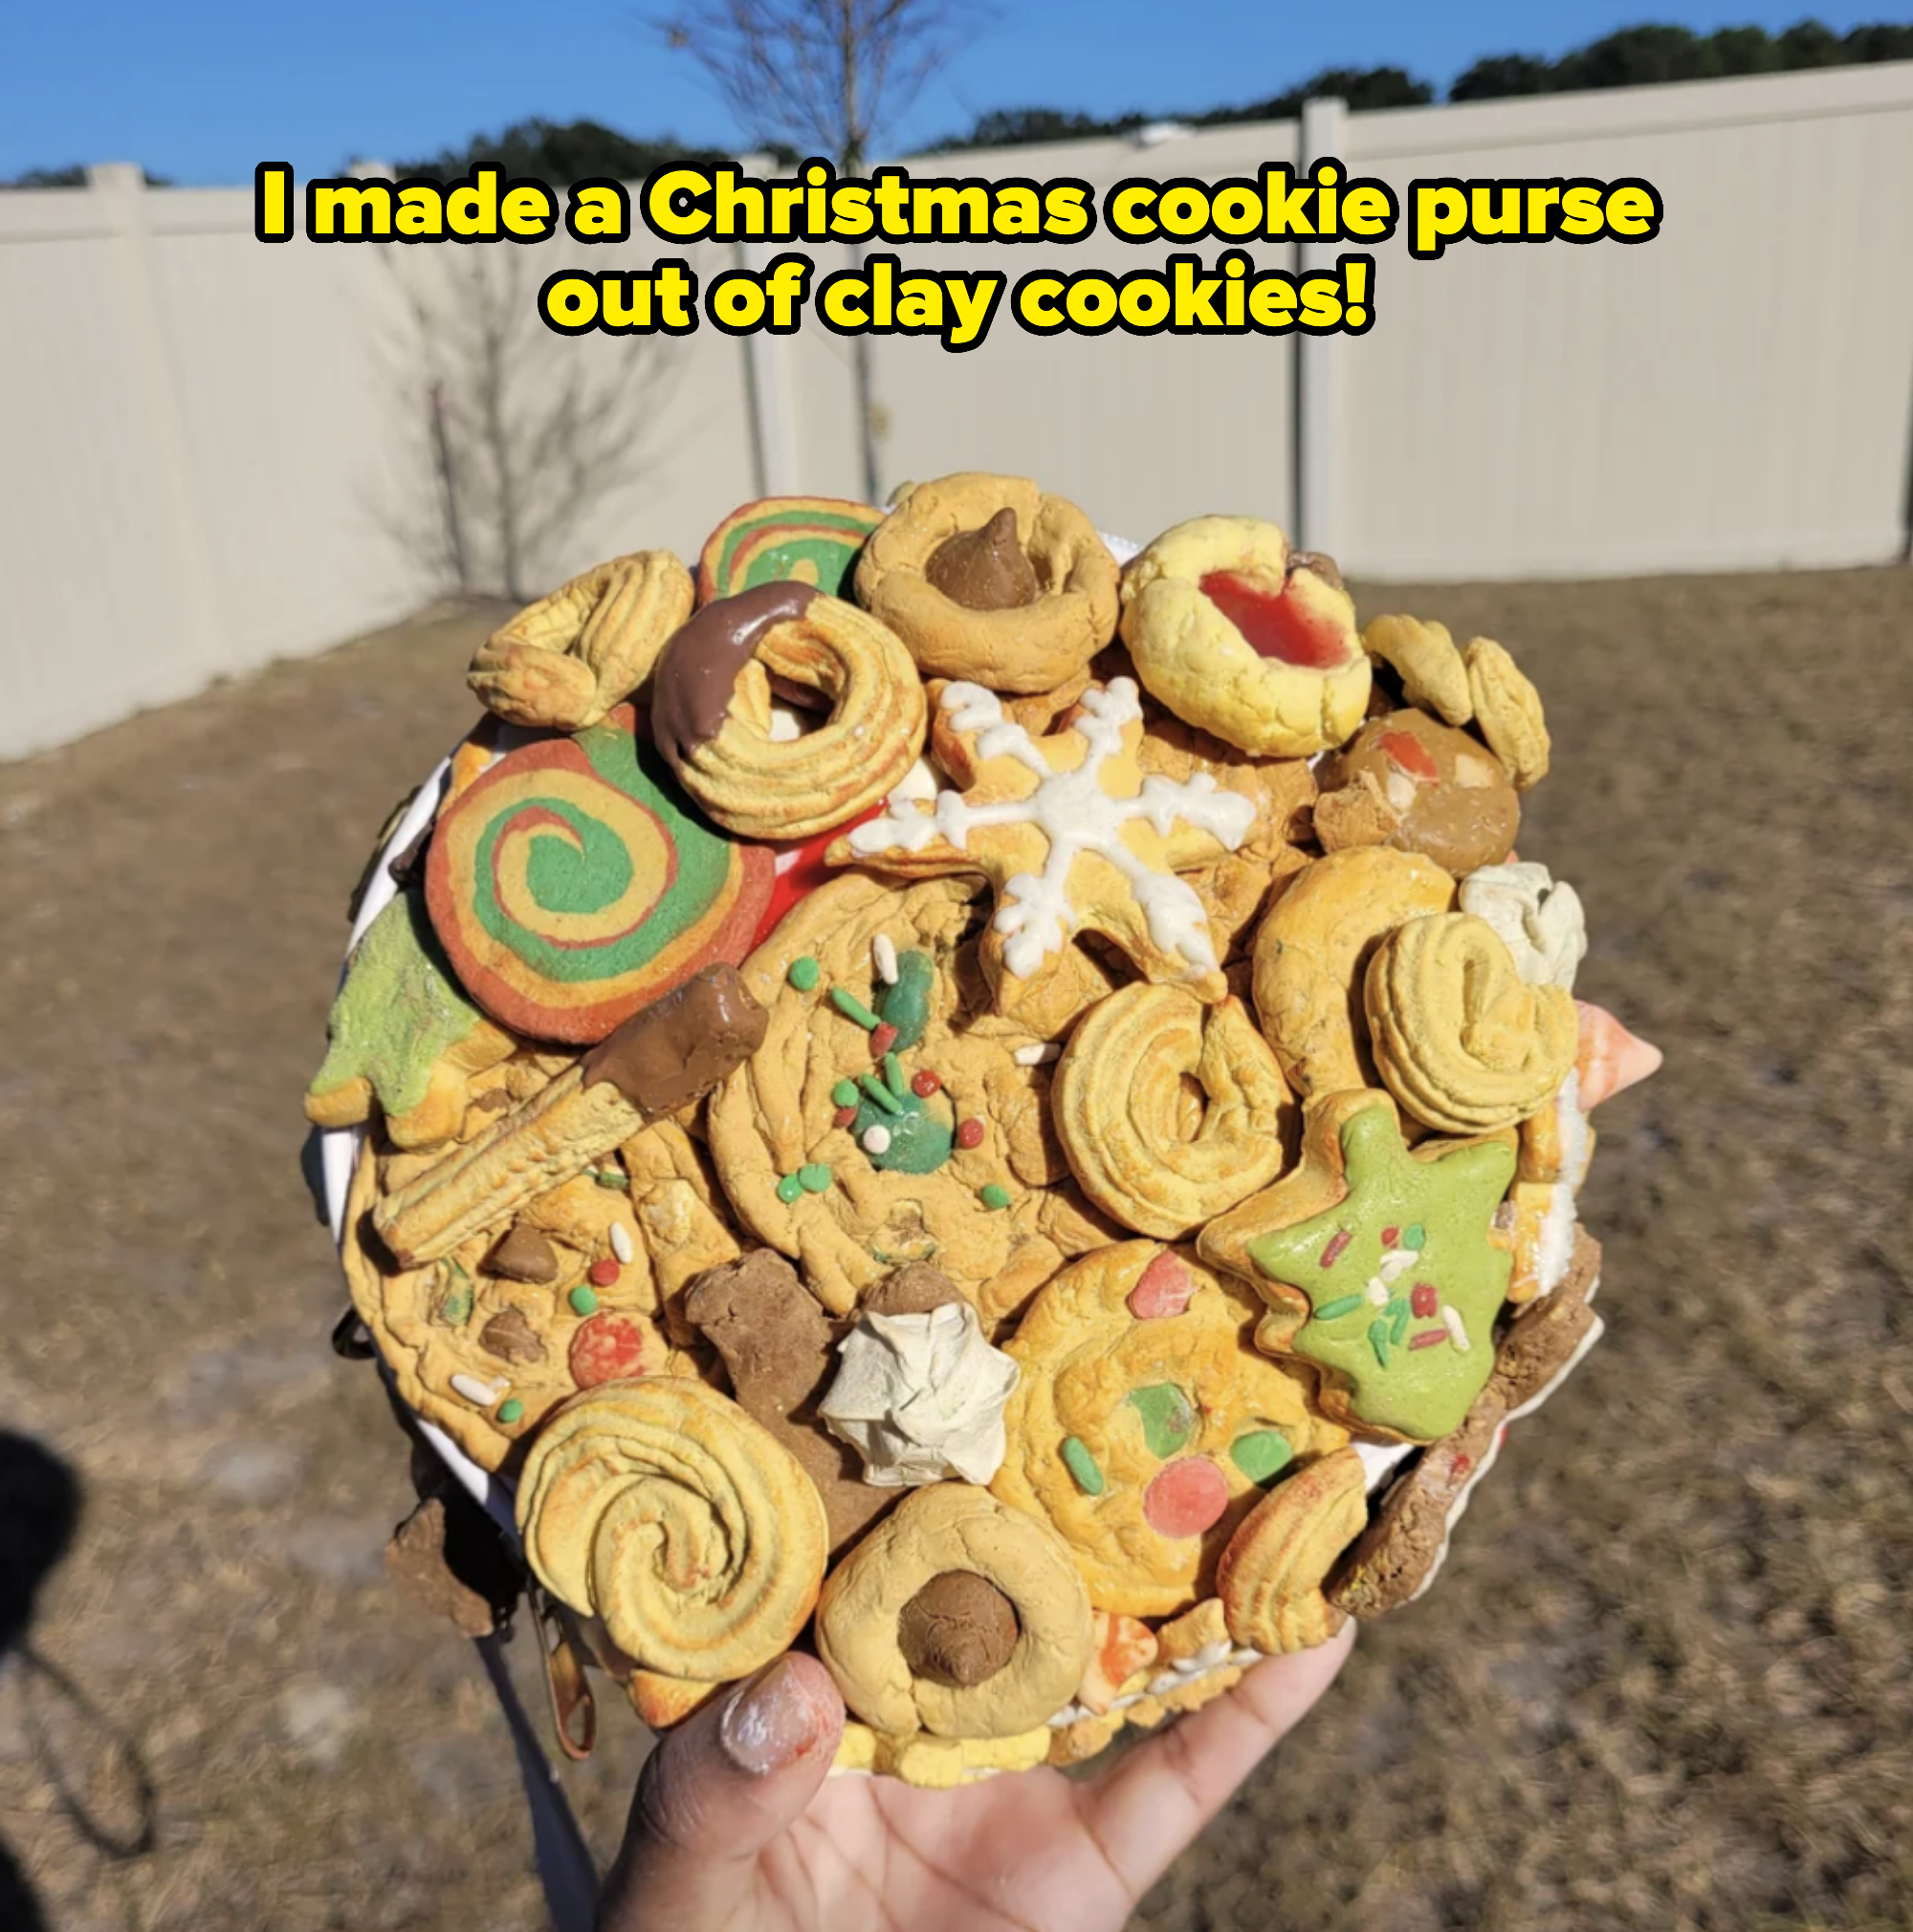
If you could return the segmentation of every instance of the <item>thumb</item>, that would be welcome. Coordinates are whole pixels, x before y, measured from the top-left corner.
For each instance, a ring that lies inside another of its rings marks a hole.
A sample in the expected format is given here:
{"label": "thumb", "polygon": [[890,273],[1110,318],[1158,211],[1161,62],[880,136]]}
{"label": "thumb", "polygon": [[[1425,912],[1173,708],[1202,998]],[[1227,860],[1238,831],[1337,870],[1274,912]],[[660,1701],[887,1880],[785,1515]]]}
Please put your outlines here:
{"label": "thumb", "polygon": [[804,1811],[832,1763],[844,1723],[844,1704],[828,1671],[814,1658],[792,1653],[728,1696],[712,1702],[662,1741],[643,1767],[621,1848],[600,1895],[599,1926],[605,1932],[697,1932],[732,1921],[755,1886],[759,1857]]}

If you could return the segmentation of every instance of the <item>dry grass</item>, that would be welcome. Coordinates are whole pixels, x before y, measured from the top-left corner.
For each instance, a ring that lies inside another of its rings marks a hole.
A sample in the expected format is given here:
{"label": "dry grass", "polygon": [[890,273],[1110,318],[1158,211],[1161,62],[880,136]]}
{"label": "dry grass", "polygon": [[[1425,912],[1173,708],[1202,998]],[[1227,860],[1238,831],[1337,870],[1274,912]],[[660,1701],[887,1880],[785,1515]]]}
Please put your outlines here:
{"label": "dry grass", "polygon": [[[1586,1213],[1607,1242],[1608,1341],[1484,1486],[1436,1594],[1368,1635],[1335,1696],[1147,1902],[1140,1922],[1159,1930],[1297,1925],[1318,1932],[1753,1932],[1913,1923],[1913,1694],[1902,1601],[1913,1581],[1913,1363],[1905,1348],[1913,1161],[1913,575],[1881,573],[1380,593],[1365,608],[1406,607],[1509,641],[1550,699],[1558,756],[1521,842],[1582,889],[1598,933],[1581,986],[1669,1049],[1663,1076],[1607,1109]],[[384,812],[466,720],[458,678],[483,614],[414,626],[140,720],[0,774],[0,899],[9,926],[0,1013],[1,1252],[0,1412],[77,1467],[87,1492],[81,1540],[42,1594],[33,1644],[94,1709],[14,1659],[0,1678],[0,1832],[57,1931],[534,1927],[542,1921],[506,1737],[470,1651],[400,1602],[380,1576],[378,1546],[406,1503],[404,1461],[369,1376],[336,1364],[323,1343],[341,1293],[297,1177],[297,1094],[319,1049],[346,891]],[[605,1757],[572,1781],[589,1831],[604,1843],[621,1816],[637,1748],[617,1721]],[[154,1847],[126,1856],[140,1821],[139,1765],[154,1788]]]}

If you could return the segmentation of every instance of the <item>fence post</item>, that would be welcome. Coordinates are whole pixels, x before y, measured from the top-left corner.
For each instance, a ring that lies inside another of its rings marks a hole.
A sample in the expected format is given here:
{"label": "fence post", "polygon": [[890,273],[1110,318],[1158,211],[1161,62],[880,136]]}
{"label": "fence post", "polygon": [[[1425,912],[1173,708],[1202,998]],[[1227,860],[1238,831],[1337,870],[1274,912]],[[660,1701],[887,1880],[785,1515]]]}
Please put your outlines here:
{"label": "fence post", "polygon": [[[1300,335],[1297,340],[1297,389],[1295,418],[1296,480],[1295,516],[1298,547],[1340,556],[1344,532],[1340,525],[1339,475],[1342,429],[1341,384],[1345,344],[1340,338]],[[1347,101],[1334,96],[1305,100],[1299,127],[1298,173],[1305,173],[1320,159],[1330,156],[1346,163]],[[1308,240],[1299,243],[1299,274],[1333,271],[1339,249],[1333,242]]]}
{"label": "fence post", "polygon": [[156,512],[168,524],[179,565],[185,604],[179,614],[182,631],[195,664],[209,677],[234,669],[225,635],[184,415],[168,355],[149,253],[153,244],[145,216],[143,169],[130,163],[95,164],[87,168],[88,183],[114,237],[130,353],[129,367],[143,402],[145,425],[164,483]]}

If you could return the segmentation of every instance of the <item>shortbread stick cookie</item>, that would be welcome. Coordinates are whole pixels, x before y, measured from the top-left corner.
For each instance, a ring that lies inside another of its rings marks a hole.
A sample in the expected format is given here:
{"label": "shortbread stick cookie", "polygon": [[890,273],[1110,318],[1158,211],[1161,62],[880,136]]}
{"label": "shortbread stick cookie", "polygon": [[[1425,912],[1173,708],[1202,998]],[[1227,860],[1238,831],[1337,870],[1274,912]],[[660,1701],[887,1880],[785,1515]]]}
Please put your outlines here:
{"label": "shortbread stick cookie", "polygon": [[461,1149],[380,1204],[373,1224],[394,1258],[409,1268],[436,1259],[480,1229],[507,1221],[521,1204],[584,1171],[650,1122],[700,1097],[761,1044],[766,1016],[732,966],[711,967],[629,1021],[570,1070],[469,1147]]}

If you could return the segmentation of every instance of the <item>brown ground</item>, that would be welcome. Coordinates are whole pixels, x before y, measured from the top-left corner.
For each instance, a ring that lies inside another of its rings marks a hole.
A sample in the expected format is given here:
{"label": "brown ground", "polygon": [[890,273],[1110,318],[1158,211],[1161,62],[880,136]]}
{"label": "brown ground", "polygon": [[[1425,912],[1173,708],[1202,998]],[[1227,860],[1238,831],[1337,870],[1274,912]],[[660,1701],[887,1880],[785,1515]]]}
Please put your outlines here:
{"label": "brown ground", "polygon": [[[1150,1928],[1310,1927],[1310,1932],[1591,1932],[1904,1926],[1913,1921],[1913,1695],[1904,1597],[1913,1584],[1913,1358],[1906,1351],[1913,1156],[1913,573],[1879,573],[1388,593],[1385,601],[1510,641],[1550,698],[1557,758],[1521,842],[1581,888],[1598,933],[1580,986],[1668,1048],[1664,1075],[1608,1109],[1585,1211],[1607,1242],[1608,1341],[1484,1486],[1436,1594],[1366,1636],[1337,1692],[1144,1906]],[[458,671],[483,619],[430,622],[227,689],[0,774],[0,1415],[51,1446],[84,1482],[84,1525],[0,1681],[0,1832],[56,1932],[531,1927],[542,1922],[505,1737],[469,1647],[399,1601],[380,1574],[379,1547],[407,1502],[403,1460],[368,1372],[337,1363],[324,1344],[342,1294],[297,1176],[298,1092],[319,1051],[346,891],[385,809],[467,720]],[[611,1750],[571,1782],[600,1845],[621,1815],[636,1747],[614,1709]],[[17,1450],[0,1460],[0,1506],[31,1485]]]}

